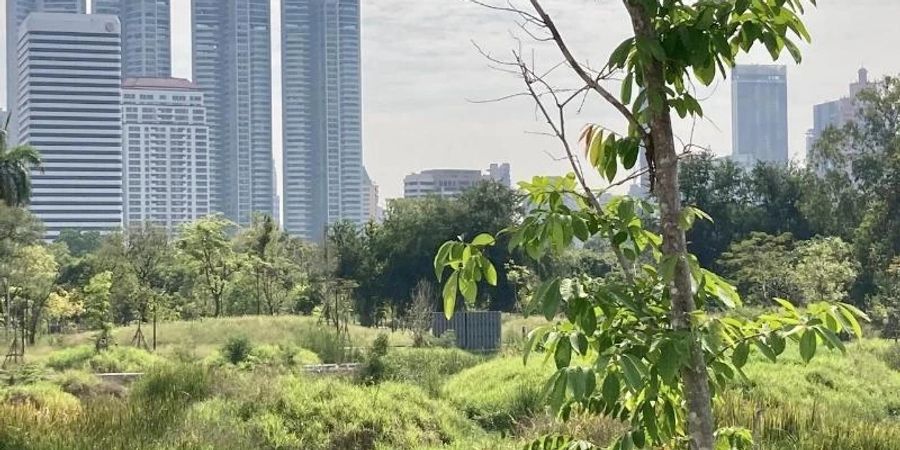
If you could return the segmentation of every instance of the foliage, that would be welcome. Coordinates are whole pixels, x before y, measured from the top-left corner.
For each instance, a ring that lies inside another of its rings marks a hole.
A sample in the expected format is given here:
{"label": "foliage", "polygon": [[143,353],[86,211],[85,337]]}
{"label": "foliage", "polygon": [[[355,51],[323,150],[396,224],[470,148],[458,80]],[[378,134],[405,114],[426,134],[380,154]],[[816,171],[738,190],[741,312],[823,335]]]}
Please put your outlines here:
{"label": "foliage", "polygon": [[98,352],[92,345],[82,345],[59,350],[50,354],[47,359],[47,366],[59,371],[72,369],[81,370],[90,370],[97,373],[142,372],[161,362],[160,358],[142,349],[131,347],[111,347],[107,350]]}
{"label": "foliage", "polygon": [[245,336],[231,336],[222,347],[221,352],[229,363],[236,365],[247,360],[251,353],[253,346],[249,339]]}
{"label": "foliage", "polygon": [[224,295],[239,267],[239,261],[227,237],[227,232],[235,225],[217,214],[185,225],[180,235],[177,246],[184,261],[192,270],[196,285],[201,288],[200,295],[208,296],[213,305],[212,316],[217,317],[223,313],[222,303]]}
{"label": "foliage", "polygon": [[420,280],[412,292],[410,293],[412,298],[409,309],[406,314],[406,326],[413,333],[413,347],[424,347],[427,343],[433,320],[433,312],[436,299],[432,285],[424,280]]}
{"label": "foliage", "polygon": [[793,262],[791,256],[793,241],[792,236],[787,233],[775,236],[753,231],[748,238],[730,245],[727,252],[722,253],[719,265],[723,267],[730,278],[736,282],[739,289],[745,296],[748,303],[767,305],[774,297],[791,298],[795,293],[795,286],[790,276]]}
{"label": "foliage", "polygon": [[838,237],[815,238],[799,243],[795,249],[796,261],[792,273],[802,296],[807,301],[842,301],[846,299],[850,287],[857,277],[858,268],[853,255],[851,246]]}
{"label": "foliage", "polygon": [[376,384],[380,382],[384,379],[386,370],[383,359],[388,353],[388,335],[382,334],[377,337],[368,351],[365,360],[357,373],[357,377],[363,384]]}
{"label": "foliage", "polygon": [[527,365],[523,365],[520,358],[498,358],[465,370],[451,377],[444,387],[443,395],[455,406],[487,430],[510,431],[516,422],[523,419],[542,412],[547,405],[541,388],[552,371],[551,367],[532,361]]}
{"label": "foliage", "polygon": [[2,123],[3,127],[0,131],[0,199],[5,205],[13,207],[24,206],[30,202],[31,190],[31,170],[36,169],[41,169],[41,157],[38,151],[31,146],[23,145],[9,148],[7,124]]}
{"label": "foliage", "polygon": [[397,348],[390,351],[382,358],[384,366],[384,378],[388,380],[407,383],[421,388],[434,397],[438,396],[443,385],[448,377],[482,362],[484,358],[459,349],[451,348]]}

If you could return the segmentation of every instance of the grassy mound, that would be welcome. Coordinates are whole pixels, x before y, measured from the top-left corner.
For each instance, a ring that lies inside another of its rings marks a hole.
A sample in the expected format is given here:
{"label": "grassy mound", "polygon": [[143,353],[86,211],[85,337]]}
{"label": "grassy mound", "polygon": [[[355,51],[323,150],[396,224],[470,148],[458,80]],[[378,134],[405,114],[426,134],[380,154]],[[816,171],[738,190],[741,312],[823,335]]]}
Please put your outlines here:
{"label": "grassy mound", "polygon": [[528,366],[524,366],[520,357],[507,357],[495,359],[463,371],[451,378],[444,387],[443,393],[450,402],[487,430],[507,431],[513,428],[516,422],[542,411],[544,405],[541,390],[553,369],[548,365],[543,365],[537,357],[529,360]]}
{"label": "grassy mound", "polygon": [[448,377],[482,362],[484,358],[459,349],[437,348],[406,348],[390,350],[383,358],[386,379],[418,386],[434,396],[438,395],[443,384]]}

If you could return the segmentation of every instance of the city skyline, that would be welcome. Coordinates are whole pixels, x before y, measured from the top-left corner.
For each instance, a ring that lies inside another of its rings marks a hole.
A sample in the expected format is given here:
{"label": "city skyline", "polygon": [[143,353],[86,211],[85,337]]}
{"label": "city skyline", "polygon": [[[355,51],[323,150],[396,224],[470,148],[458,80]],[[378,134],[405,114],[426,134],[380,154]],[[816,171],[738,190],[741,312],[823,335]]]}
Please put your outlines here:
{"label": "city skyline", "polygon": [[736,65],[731,72],[732,102],[732,159],[740,164],[748,167],[760,162],[788,163],[789,159],[789,139],[787,101],[788,84],[786,65]]}
{"label": "city skyline", "polygon": [[[527,100],[475,105],[467,100],[492,98],[520,90],[520,81],[489,69],[486,60],[472,47],[472,40],[494,54],[507,54],[515,44],[506,31],[517,31],[509,14],[490,12],[463,0],[443,2],[435,9],[432,2],[405,0],[362,0],[363,92],[363,137],[366,165],[372,178],[380,185],[383,199],[402,196],[402,177],[409,173],[432,167],[481,167],[496,159],[512,162],[515,181],[539,174],[565,172],[566,164],[553,160],[559,154],[557,143],[525,132],[543,130]],[[799,67],[785,58],[791,83],[788,99],[791,158],[805,154],[805,134],[813,125],[812,106],[844,95],[847,83],[861,66],[867,66],[874,81],[885,75],[900,73],[900,59],[880,57],[878,48],[900,46],[900,35],[890,18],[900,16],[900,2],[885,0],[862,0],[818,5],[804,17],[814,40],[812,45],[801,44],[805,60]],[[589,0],[549,1],[546,5],[568,35],[571,46],[579,57],[600,64],[629,30],[619,5]],[[730,86],[726,79],[702,95],[707,118],[697,124],[693,140],[721,154],[730,153]],[[173,2],[173,76],[191,78],[190,11],[187,2]],[[615,112],[589,104],[584,113],[572,122],[575,129],[585,122],[619,123]],[[280,128],[280,61],[273,59],[274,114],[272,127]],[[739,58],[740,63],[767,62],[765,50]],[[542,45],[536,55],[551,64],[556,54]],[[274,133],[275,160],[281,162],[280,131]],[[396,28],[418,39],[396,40]],[[280,29],[277,7],[273,9],[273,32]],[[678,125],[681,136],[690,135],[690,123]],[[599,29],[581,24],[597,22],[609,24]],[[273,39],[273,53],[281,47],[278,39]],[[429,142],[427,151],[422,149],[422,142]],[[428,139],[440,135],[437,143]]]}

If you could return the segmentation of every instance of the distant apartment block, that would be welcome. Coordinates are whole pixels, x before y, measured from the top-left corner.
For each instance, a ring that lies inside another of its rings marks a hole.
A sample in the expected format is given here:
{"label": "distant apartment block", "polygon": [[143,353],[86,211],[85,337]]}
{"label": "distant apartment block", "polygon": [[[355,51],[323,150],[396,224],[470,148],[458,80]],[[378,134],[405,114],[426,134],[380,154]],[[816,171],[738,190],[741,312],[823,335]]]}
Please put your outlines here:
{"label": "distant apartment block", "polygon": [[778,65],[738,65],[733,69],[731,81],[732,89],[732,121],[733,159],[741,165],[752,165],[758,162],[788,163],[787,75],[786,67]]}
{"label": "distant apartment block", "polygon": [[181,225],[209,214],[210,154],[206,116],[202,94],[195,84],[187,80],[171,78],[134,78],[123,81],[124,181],[124,214],[126,226],[137,224],[154,224],[164,228],[170,233],[176,232]]}
{"label": "distant apartment block", "polygon": [[[6,46],[6,64],[7,78],[6,82],[7,96],[7,105],[6,110],[14,117],[18,117],[17,110],[19,97],[17,92],[18,74],[16,69],[18,65],[17,58],[18,54],[17,45],[19,41],[20,27],[29,14],[35,12],[66,13],[79,13],[83,14],[87,12],[86,0],[6,0],[6,24],[5,28]],[[17,122],[11,122],[9,131],[11,142],[16,142],[17,138],[16,128]]]}
{"label": "distant apartment block", "polygon": [[341,220],[363,223],[369,216],[364,204],[369,187],[365,184],[362,160],[360,37],[360,0],[281,0],[282,43],[283,167],[284,227],[289,233],[308,239],[319,239],[328,224]]}
{"label": "distant apartment block", "polygon": [[379,192],[379,186],[369,177],[368,172],[364,170],[364,183],[366,190],[363,200],[363,208],[365,212],[365,221],[380,221]]}
{"label": "distant apartment block", "polygon": [[807,156],[828,127],[840,127],[855,120],[858,115],[860,106],[857,101],[858,94],[866,89],[875,86],[868,78],[868,72],[864,67],[858,70],[857,81],[849,85],[849,95],[836,100],[814,105],[813,110],[814,124],[807,134]]}
{"label": "distant apartment block", "polygon": [[241,224],[248,224],[254,212],[273,216],[274,168],[272,161],[272,112],[270,0],[192,0],[193,80],[204,93],[210,139],[211,165],[211,209]]}
{"label": "distant apartment block", "polygon": [[18,74],[19,98],[17,119],[21,142],[33,146],[42,153],[44,170],[32,173],[32,198],[30,209],[45,225],[45,238],[53,239],[64,229],[107,231],[122,228],[122,141],[120,39],[119,21],[115,16],[47,13],[31,13],[21,25],[18,43]]}
{"label": "distant apartment block", "polygon": [[510,187],[510,167],[508,163],[503,164],[492,164],[486,173],[479,170],[465,169],[433,169],[407,175],[404,179],[404,198],[419,198],[431,195],[435,195],[443,197],[456,197],[464,191],[486,180],[492,180]]}
{"label": "distant apartment block", "polygon": [[122,66],[124,78],[146,77],[159,78],[171,77],[171,35],[170,0],[93,0],[93,13],[115,15],[119,17],[122,29]]}

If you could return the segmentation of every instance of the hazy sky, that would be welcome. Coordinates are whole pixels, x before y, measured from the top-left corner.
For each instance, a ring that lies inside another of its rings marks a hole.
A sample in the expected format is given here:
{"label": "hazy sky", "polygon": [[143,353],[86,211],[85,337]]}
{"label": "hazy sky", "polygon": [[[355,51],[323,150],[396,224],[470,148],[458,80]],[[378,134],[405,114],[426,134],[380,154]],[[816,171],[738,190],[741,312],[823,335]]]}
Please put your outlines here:
{"label": "hazy sky", "polygon": [[[491,70],[471,42],[502,58],[518,45],[510,34],[519,34],[510,15],[484,9],[465,0],[362,0],[363,93],[364,113],[364,159],[371,176],[380,186],[383,199],[402,195],[402,176],[430,167],[485,168],[492,162],[511,162],[515,181],[539,174],[564,173],[566,165],[554,159],[561,155],[557,142],[528,132],[545,130],[527,98],[480,105],[472,101],[520,92],[520,81],[510,75]],[[790,148],[792,157],[802,157],[806,130],[812,126],[812,105],[845,95],[849,83],[855,79],[858,67],[865,65],[874,77],[900,73],[900,0],[819,0],[819,8],[809,11],[805,19],[814,39],[812,45],[802,47],[806,59],[800,66],[788,63]],[[546,0],[546,7],[564,31],[577,57],[598,67],[630,31],[620,0]],[[730,87],[727,81],[704,93],[707,120],[696,125],[693,141],[723,154],[730,153]],[[173,0],[173,76],[190,77],[190,0]],[[574,132],[586,122],[600,122],[614,127],[622,125],[615,113],[598,102],[589,102],[580,115],[569,119]],[[539,66],[548,68],[560,61],[553,48],[535,45],[521,35],[523,50],[534,53]],[[280,63],[273,57],[275,85],[275,130],[279,130],[280,86]],[[769,63],[765,52],[742,58],[741,63]],[[278,0],[273,0],[273,31],[279,32]],[[680,134],[686,139],[690,134],[691,124],[679,124]],[[276,159],[280,161],[280,135],[276,131]],[[278,54],[279,40],[275,39],[272,50]]]}

